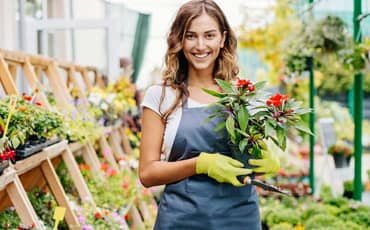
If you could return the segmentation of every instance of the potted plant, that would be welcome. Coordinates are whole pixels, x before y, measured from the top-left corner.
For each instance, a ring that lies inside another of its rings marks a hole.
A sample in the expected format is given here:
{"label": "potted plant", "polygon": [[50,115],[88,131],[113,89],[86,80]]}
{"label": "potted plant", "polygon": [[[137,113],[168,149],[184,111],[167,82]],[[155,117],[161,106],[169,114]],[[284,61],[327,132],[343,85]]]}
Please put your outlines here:
{"label": "potted plant", "polygon": [[349,181],[344,181],[343,184],[344,191],[343,192],[343,196],[348,198],[351,199],[353,198],[353,180],[347,180]]}
{"label": "potted plant", "polygon": [[329,147],[328,152],[329,154],[333,156],[334,161],[336,169],[337,168],[342,168],[349,167],[350,160],[353,154],[353,148],[351,147],[343,141],[340,141],[335,144]]}
{"label": "potted plant", "polygon": [[262,150],[267,150],[266,141],[271,140],[280,148],[285,150],[286,146],[287,133],[289,128],[295,128],[304,132],[311,134],[305,123],[301,120],[301,115],[309,113],[310,109],[301,108],[301,102],[298,102],[288,96],[277,93],[272,96],[262,90],[266,82],[261,82],[253,83],[252,81],[244,79],[239,79],[234,82],[228,82],[220,79],[216,79],[217,83],[223,91],[222,93],[207,89],[202,89],[207,93],[219,98],[218,102],[212,103],[209,107],[214,110],[208,119],[223,118],[214,131],[220,131],[226,126],[227,133],[230,140],[229,145],[232,157],[244,163],[245,167],[250,167],[247,161],[251,158],[261,158]]}

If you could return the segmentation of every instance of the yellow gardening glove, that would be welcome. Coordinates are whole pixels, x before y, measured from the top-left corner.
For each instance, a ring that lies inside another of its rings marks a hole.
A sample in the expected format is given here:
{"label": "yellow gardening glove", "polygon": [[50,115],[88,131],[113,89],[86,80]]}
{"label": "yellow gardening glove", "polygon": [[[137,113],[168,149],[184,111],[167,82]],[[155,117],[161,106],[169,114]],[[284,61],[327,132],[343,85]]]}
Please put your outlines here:
{"label": "yellow gardening glove", "polygon": [[268,150],[262,150],[261,155],[262,155],[262,159],[251,159],[247,162],[252,166],[256,166],[252,170],[257,173],[273,174],[279,171],[280,167],[280,161],[277,155],[273,154],[272,152],[267,149]]}
{"label": "yellow gardening glove", "polygon": [[235,186],[239,187],[245,185],[238,181],[236,177],[240,175],[244,175],[251,174],[253,170],[243,168],[244,164],[227,156],[216,153],[212,154],[203,152],[201,152],[196,162],[196,174],[206,174],[220,183],[229,183]]}

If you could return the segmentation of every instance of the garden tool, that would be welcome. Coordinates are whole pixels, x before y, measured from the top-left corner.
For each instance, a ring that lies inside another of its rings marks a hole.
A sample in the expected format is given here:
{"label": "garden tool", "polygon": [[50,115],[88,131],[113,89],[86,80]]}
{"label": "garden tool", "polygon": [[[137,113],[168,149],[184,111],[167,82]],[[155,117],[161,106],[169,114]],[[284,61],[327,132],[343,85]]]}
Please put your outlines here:
{"label": "garden tool", "polygon": [[260,180],[251,178],[250,176],[246,176],[243,181],[244,184],[251,184],[259,187],[266,191],[270,191],[286,195],[291,195],[290,192],[273,185],[263,182]]}

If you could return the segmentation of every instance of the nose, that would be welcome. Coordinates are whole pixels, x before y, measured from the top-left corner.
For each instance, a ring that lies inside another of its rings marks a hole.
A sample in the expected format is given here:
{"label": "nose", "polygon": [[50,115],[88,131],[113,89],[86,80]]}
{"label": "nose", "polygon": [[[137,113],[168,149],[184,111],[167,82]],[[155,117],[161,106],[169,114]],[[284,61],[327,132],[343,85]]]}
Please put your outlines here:
{"label": "nose", "polygon": [[200,37],[197,39],[197,41],[196,48],[200,50],[204,49],[206,46],[204,38]]}

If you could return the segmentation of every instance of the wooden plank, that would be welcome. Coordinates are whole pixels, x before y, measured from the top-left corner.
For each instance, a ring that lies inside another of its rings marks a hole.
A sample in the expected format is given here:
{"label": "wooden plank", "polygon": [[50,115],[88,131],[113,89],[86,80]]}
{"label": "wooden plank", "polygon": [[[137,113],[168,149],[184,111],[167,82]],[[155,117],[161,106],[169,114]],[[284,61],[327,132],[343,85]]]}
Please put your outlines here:
{"label": "wooden plank", "polygon": [[42,104],[44,107],[50,111],[51,109],[51,107],[44,92],[40,89],[41,84],[38,79],[36,74],[33,69],[28,58],[27,58],[24,64],[23,65],[23,71],[26,77],[28,84],[32,91],[35,91],[35,89],[38,89],[37,98]]}
{"label": "wooden plank", "polygon": [[102,75],[98,72],[100,71],[96,70],[94,71],[95,75],[95,83],[99,88],[103,89],[105,88],[105,84],[103,80]]}
{"label": "wooden plank", "polygon": [[116,130],[112,130],[112,131],[108,137],[109,142],[112,147],[113,152],[116,159],[118,159],[124,157],[125,154],[124,153],[120,143],[118,139],[117,138],[117,134]]}
{"label": "wooden plank", "polygon": [[40,152],[27,158],[16,162],[15,167],[16,170],[18,175],[20,175],[40,165],[41,162],[47,159],[48,156],[46,152]]}
{"label": "wooden plank", "polygon": [[59,75],[56,63],[55,62],[51,62],[45,72],[47,76],[51,87],[55,96],[57,102],[61,108],[71,105],[72,99],[70,95],[68,94],[68,90],[66,86]]}
{"label": "wooden plank", "polygon": [[133,151],[131,145],[124,129],[124,127],[119,127],[118,130],[120,134],[121,139],[124,151],[125,151],[125,153],[129,155],[133,155]]}
{"label": "wooden plank", "polygon": [[77,78],[75,76],[75,72],[74,68],[70,67],[72,68],[68,69],[68,77],[70,80],[73,86],[79,90],[79,96],[83,101],[88,102],[87,98],[85,93],[83,93],[84,91],[81,86],[77,80]]}
{"label": "wooden plank", "polygon": [[31,191],[37,187],[40,188],[45,187],[46,183],[46,182],[39,164],[38,166],[20,175],[18,174],[19,177],[26,192],[30,192]]}
{"label": "wooden plank", "polygon": [[80,229],[79,223],[75,215],[66,198],[66,195],[52,165],[52,164],[49,159],[46,159],[41,165],[42,170],[45,177],[47,181],[51,191],[55,198],[59,206],[65,207],[66,209],[66,213],[65,218],[66,222],[68,225],[69,229]]}
{"label": "wooden plank", "polygon": [[15,170],[7,169],[4,173],[3,171],[3,175],[0,176],[0,190],[3,190],[8,184],[14,180],[15,172]]}
{"label": "wooden plank", "polygon": [[30,226],[34,225],[36,229],[42,229],[42,227],[41,223],[40,223],[36,213],[32,206],[24,189],[23,188],[21,183],[17,175],[15,175],[14,182],[9,185],[8,185],[6,189],[11,201],[15,208],[17,213],[20,218],[22,222],[28,226]]}
{"label": "wooden plank", "polygon": [[42,76],[42,67],[40,66],[35,66],[34,69],[35,74],[37,79],[38,79],[39,82],[41,82]]}
{"label": "wooden plank", "polygon": [[14,82],[16,82],[17,74],[17,65],[15,64],[8,64],[8,67],[9,71],[11,74]]}
{"label": "wooden plank", "polygon": [[69,146],[65,145],[65,149],[63,152],[62,156],[65,163],[73,181],[76,187],[80,197],[84,202],[90,202],[94,209],[96,209],[96,205],[84,179],[74,158],[72,153],[68,147]]}
{"label": "wooden plank", "polygon": [[0,49],[0,53],[3,55],[4,59],[8,62],[20,64],[20,63],[24,63],[24,62],[26,55],[25,53],[18,51],[10,51],[2,49]]}
{"label": "wooden plank", "polygon": [[76,152],[76,151],[80,150],[85,147],[81,142],[72,142],[74,143],[70,143],[68,144],[69,148],[72,152]]}
{"label": "wooden plank", "polygon": [[90,81],[88,75],[88,71],[85,69],[81,71],[81,74],[86,87],[87,87],[88,92],[89,91],[92,90],[93,86],[93,85]]}
{"label": "wooden plank", "polygon": [[130,212],[128,212],[132,219],[132,224],[131,228],[134,229],[145,229],[145,225],[136,206],[134,205],[132,205],[129,211]]}
{"label": "wooden plank", "polygon": [[67,140],[62,140],[64,141],[61,141],[45,148],[42,150],[45,152],[47,152],[47,155],[49,159],[51,159],[55,157],[60,155],[67,147],[68,149]]}
{"label": "wooden plank", "polygon": [[101,169],[101,165],[98,157],[95,151],[90,143],[87,143],[84,147],[83,152],[82,150],[82,155],[86,163],[90,165],[91,166],[91,170],[95,177],[100,180],[104,180],[104,176],[102,171]]}
{"label": "wooden plank", "polygon": [[[116,161],[113,154],[112,155],[112,150],[105,137],[106,136],[103,136],[99,138],[100,147],[102,152],[102,154],[104,157],[109,163],[112,167],[118,171],[119,169]],[[108,152],[108,154],[105,154],[104,156],[104,152]]]}
{"label": "wooden plank", "polygon": [[0,80],[5,93],[8,95],[17,95],[18,93],[18,89],[17,91],[16,85],[8,68],[7,64],[4,59],[2,55],[0,53]]}
{"label": "wooden plank", "polygon": [[148,208],[148,204],[143,200],[139,200],[138,203],[138,207],[142,217],[145,220],[143,221],[148,220],[152,217],[151,216],[150,212]]}

